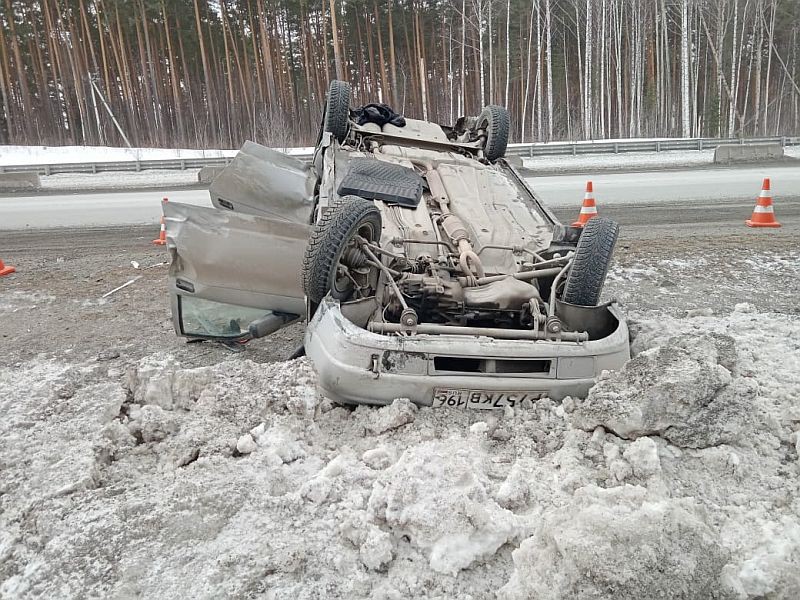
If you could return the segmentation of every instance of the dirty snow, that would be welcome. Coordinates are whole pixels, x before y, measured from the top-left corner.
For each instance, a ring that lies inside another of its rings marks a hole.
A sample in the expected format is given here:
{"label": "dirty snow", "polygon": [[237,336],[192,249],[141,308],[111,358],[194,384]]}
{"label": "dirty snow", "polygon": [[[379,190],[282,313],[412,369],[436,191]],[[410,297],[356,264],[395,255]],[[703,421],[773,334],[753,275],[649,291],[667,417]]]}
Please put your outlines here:
{"label": "dirty snow", "polygon": [[3,294],[0,300],[0,316],[6,316],[21,311],[33,309],[39,306],[46,306],[56,300],[55,296],[42,292],[30,292],[17,290],[13,290]]}
{"label": "dirty snow", "polygon": [[644,169],[656,167],[668,167],[677,168],[682,167],[711,166],[713,162],[714,150],[688,150],[686,151],[640,152],[628,152],[617,154],[602,153],[598,154],[539,156],[531,158],[523,158],[523,164],[525,168],[541,172],[580,171],[595,169],[623,169],[627,170]]}
{"label": "dirty snow", "polygon": [[203,150],[148,148],[109,147],[103,146],[34,146],[0,145],[0,165],[54,164],[84,162],[104,162],[150,160],[161,160],[187,158],[212,158],[230,156],[234,156],[238,150],[227,150],[209,149]]}
{"label": "dirty snow", "polygon": [[0,598],[64,597],[263,598],[461,598],[465,599],[648,598],[794,599],[800,596],[800,432],[800,325],[795,318],[742,304],[726,315],[699,314],[683,319],[652,312],[633,315],[635,357],[622,371],[605,375],[586,400],[568,398],[559,403],[544,399],[517,409],[491,414],[418,408],[403,398],[384,408],[343,408],[320,396],[306,360],[267,365],[233,359],[211,367],[185,368],[169,355],[159,353],[130,363],[114,352],[80,365],[36,359],[0,370]]}
{"label": "dirty snow", "polygon": [[[85,162],[104,162],[178,159],[232,157],[237,153],[239,149],[178,149],[156,148],[138,148],[95,146],[36,146],[0,145],[0,166],[39,164],[55,164]],[[278,150],[291,154],[309,154],[313,148],[279,148]]]}
{"label": "dirty snow", "polygon": [[648,256],[637,255],[629,260],[624,259],[625,248],[623,240],[621,253],[618,246],[617,261],[609,271],[604,292],[608,298],[615,297],[625,304],[656,310],[687,311],[692,316],[705,312],[731,311],[737,303],[744,301],[757,303],[761,311],[796,312],[800,278],[800,253],[792,243],[784,243],[779,250],[756,250],[745,244],[733,251],[721,252],[712,247],[701,248],[697,251],[684,253],[683,257],[664,259],[660,249],[656,249]]}
{"label": "dirty snow", "polygon": [[186,187],[199,185],[198,180],[199,169],[173,170],[160,170],[152,169],[138,172],[121,171],[97,173],[68,173],[40,176],[41,188],[48,191],[65,190],[113,190],[136,189],[154,187],[164,188],[179,187]]}

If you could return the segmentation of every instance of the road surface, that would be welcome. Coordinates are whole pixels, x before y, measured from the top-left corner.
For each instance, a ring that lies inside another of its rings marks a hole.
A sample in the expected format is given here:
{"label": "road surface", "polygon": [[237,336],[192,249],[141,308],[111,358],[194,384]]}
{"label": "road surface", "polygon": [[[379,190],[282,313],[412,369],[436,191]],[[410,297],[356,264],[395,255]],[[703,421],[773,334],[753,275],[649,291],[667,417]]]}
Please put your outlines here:
{"label": "road surface", "polygon": [[83,227],[158,223],[161,213],[161,199],[166,196],[172,201],[210,206],[208,191],[203,189],[171,190],[167,192],[149,191],[138,191],[87,193],[78,192],[55,195],[21,196],[0,198],[0,229],[33,229],[59,227]]}
{"label": "road surface", "polygon": [[[600,212],[619,219],[623,223],[708,223],[720,221],[738,222],[749,217],[764,176],[770,176],[779,219],[798,221],[800,217],[800,167],[759,167],[754,168],[665,171],[529,177],[528,181],[539,196],[560,215],[564,210],[578,212],[587,178],[592,178]],[[157,223],[161,214],[160,201],[165,194],[171,201],[210,206],[208,191],[201,189],[188,190],[111,192],[9,197],[0,198],[0,229],[33,229],[57,227],[85,227]]]}
{"label": "road surface", "polygon": [[763,178],[770,177],[773,195],[777,200],[800,197],[800,162],[797,166],[760,166],[752,168],[730,169],[704,169],[652,171],[629,173],[603,173],[592,175],[558,175],[526,178],[529,184],[551,207],[560,207],[580,205],[587,179],[593,180],[595,196],[599,206],[607,206],[694,201],[750,200],[754,202],[760,191]]}

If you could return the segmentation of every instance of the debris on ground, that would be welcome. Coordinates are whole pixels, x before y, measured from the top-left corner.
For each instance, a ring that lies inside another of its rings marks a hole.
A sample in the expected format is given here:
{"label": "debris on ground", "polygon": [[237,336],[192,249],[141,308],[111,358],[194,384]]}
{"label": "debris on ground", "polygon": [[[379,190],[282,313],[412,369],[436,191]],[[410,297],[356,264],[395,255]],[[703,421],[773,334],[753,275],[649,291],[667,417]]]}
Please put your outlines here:
{"label": "debris on ground", "polygon": [[104,299],[127,287],[131,285],[143,277],[140,275],[129,280],[125,283],[117,287],[102,295],[100,299]]}

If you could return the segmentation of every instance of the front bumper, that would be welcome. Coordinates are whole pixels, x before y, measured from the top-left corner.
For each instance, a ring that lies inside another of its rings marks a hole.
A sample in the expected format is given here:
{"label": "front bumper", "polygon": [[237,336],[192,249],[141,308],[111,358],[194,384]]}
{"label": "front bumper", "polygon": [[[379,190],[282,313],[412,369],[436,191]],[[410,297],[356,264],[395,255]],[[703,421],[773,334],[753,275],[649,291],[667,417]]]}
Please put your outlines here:
{"label": "front bumper", "polygon": [[[607,307],[618,324],[611,335],[583,343],[499,339],[458,335],[417,335],[409,337],[387,336],[369,332],[355,325],[342,315],[338,302],[325,298],[307,327],[305,342],[306,353],[315,368],[322,391],[332,400],[348,403],[385,405],[397,398],[407,398],[419,405],[431,406],[436,389],[461,389],[516,393],[537,393],[558,400],[566,396],[585,396],[602,370],[618,370],[630,357],[629,336],[626,324],[615,304]],[[509,365],[536,364],[541,371],[536,373],[510,372],[480,372],[460,370],[460,365],[472,365],[478,362]]]}

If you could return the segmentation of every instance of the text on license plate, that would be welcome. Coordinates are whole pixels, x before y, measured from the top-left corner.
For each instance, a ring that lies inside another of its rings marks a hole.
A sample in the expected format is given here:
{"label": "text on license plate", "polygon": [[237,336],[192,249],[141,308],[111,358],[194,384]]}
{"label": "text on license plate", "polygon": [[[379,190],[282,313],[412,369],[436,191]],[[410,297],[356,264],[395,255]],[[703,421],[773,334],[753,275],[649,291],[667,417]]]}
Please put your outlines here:
{"label": "text on license plate", "polygon": [[526,400],[537,400],[545,395],[545,392],[538,391],[524,392],[490,391],[451,388],[435,388],[432,407],[466,408],[473,409],[496,409],[508,406],[513,407]]}

